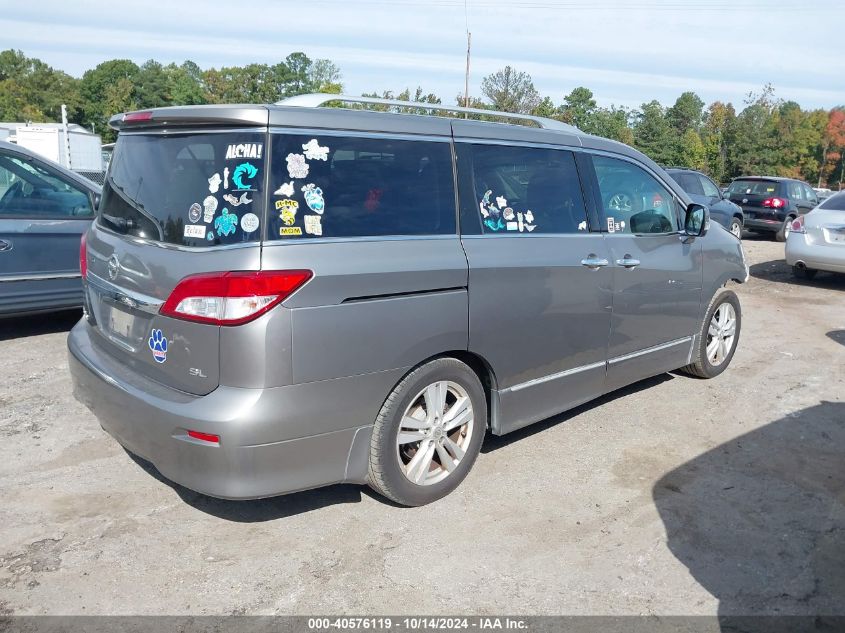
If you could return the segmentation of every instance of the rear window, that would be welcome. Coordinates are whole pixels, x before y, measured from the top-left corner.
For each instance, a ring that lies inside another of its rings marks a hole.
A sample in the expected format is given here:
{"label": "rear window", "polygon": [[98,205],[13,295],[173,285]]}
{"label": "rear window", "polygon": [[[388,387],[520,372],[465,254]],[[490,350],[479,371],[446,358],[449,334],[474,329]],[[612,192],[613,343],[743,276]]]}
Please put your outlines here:
{"label": "rear window", "polygon": [[838,193],[826,199],[819,207],[819,208],[827,210],[845,211],[845,192]]}
{"label": "rear window", "polygon": [[734,180],[728,188],[728,194],[745,195],[777,195],[779,182],[775,181],[757,180]]}
{"label": "rear window", "polygon": [[696,174],[685,172],[668,172],[672,177],[681,187],[688,194],[704,196],[705,194],[701,182]]}
{"label": "rear window", "polygon": [[226,133],[121,135],[116,144],[99,209],[99,224],[119,233],[172,244],[199,247],[255,241],[260,239],[264,210],[263,189],[265,157],[264,146],[265,134],[252,132],[224,132]]}
{"label": "rear window", "polygon": [[268,211],[268,239],[275,240],[404,235],[439,235],[456,233],[456,212],[450,143],[446,142],[320,135],[275,134],[272,141],[270,207]]}

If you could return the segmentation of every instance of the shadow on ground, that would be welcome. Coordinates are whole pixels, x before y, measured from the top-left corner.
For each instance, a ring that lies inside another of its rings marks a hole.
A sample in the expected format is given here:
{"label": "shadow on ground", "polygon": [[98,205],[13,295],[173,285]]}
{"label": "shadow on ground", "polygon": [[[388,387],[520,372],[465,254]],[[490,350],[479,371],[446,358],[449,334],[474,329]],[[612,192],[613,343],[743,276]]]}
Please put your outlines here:
{"label": "shadow on ground", "polygon": [[841,345],[845,346],[845,330],[833,330],[826,334],[830,339],[840,344]]}
{"label": "shadow on ground", "polygon": [[845,429],[845,403],[824,402],[816,406],[799,411],[706,452],[662,477],[653,488],[653,497],[667,533],[668,547],[703,587],[719,600],[719,615],[845,615]]}
{"label": "shadow on ground", "polygon": [[805,286],[845,291],[845,274],[819,272],[812,280],[798,279],[793,275],[791,266],[787,265],[785,259],[780,259],[751,265],[749,271],[751,276],[765,281],[800,286]]}
{"label": "shadow on ground", "polygon": [[80,320],[82,312],[78,309],[59,312],[18,317],[0,318],[0,341],[13,339],[68,331]]}

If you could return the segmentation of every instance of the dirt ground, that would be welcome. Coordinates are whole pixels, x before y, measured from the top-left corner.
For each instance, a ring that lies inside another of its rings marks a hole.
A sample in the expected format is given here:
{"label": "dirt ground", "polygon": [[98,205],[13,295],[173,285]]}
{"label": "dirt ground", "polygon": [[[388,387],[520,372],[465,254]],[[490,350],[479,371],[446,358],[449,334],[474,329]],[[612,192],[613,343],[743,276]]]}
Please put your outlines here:
{"label": "dirt ground", "polygon": [[510,436],[487,439],[483,453],[463,485],[443,501],[416,510],[394,507],[360,486],[338,486],[270,500],[239,502],[216,501],[167,483],[149,465],[135,461],[101,430],[94,417],[71,397],[64,339],[79,314],[0,321],[0,614],[661,614],[845,614],[845,295],[845,276],[820,275],[812,282],[795,282],[783,262],[783,245],[749,237],[744,244],[752,266],[750,283],[737,287],[744,311],[740,347],[728,372],[709,382],[666,373]]}

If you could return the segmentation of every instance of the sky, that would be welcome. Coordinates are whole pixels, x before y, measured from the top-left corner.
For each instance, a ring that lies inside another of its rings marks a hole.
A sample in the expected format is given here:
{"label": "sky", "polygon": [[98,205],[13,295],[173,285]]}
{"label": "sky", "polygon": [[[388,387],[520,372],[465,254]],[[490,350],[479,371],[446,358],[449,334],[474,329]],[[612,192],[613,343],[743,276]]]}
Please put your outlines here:
{"label": "sky", "polygon": [[845,41],[842,36],[845,0],[458,0],[245,0],[222,2],[214,0],[140,1],[120,3],[111,1],[3,0],[0,4],[0,48],[16,48],[74,76],[110,58],[128,58],[140,64],[151,57],[165,64],[191,59],[203,68],[252,63],[276,63],[294,51],[303,51],[311,58],[329,58],[341,68],[344,90],[349,94],[420,87],[451,104],[464,90],[467,28],[472,34],[470,95],[480,96],[481,78],[507,65],[530,73],[539,92],[558,103],[576,86],[590,87],[600,105],[634,108],[653,99],[670,106],[683,91],[694,90],[705,102],[730,101],[740,109],[747,95],[772,82],[778,98],[797,101],[804,108],[828,108],[845,103]]}

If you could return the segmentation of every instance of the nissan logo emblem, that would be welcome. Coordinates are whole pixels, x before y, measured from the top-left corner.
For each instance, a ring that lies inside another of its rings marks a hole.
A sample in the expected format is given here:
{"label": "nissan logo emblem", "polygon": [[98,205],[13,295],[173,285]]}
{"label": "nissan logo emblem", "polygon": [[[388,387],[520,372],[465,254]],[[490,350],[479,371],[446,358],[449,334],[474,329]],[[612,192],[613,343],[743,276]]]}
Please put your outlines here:
{"label": "nissan logo emblem", "polygon": [[111,280],[115,280],[117,278],[120,268],[120,264],[117,256],[114,253],[109,259],[107,263],[107,269],[108,275]]}

